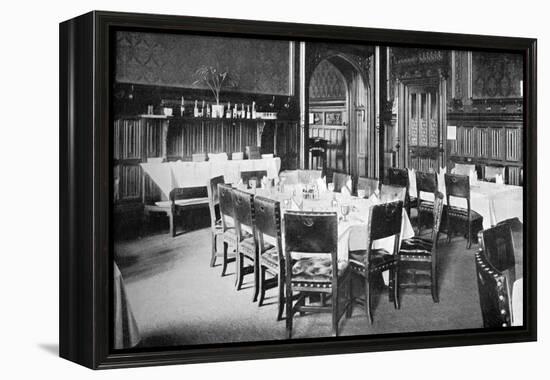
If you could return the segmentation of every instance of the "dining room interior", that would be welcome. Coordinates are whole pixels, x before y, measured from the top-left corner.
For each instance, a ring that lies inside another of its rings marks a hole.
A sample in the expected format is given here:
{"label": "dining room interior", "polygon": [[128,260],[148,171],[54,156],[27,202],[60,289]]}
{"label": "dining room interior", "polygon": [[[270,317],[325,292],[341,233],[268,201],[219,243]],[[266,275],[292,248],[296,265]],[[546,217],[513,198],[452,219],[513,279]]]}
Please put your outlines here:
{"label": "dining room interior", "polygon": [[522,326],[523,314],[523,183],[524,73],[523,56],[503,51],[456,50],[343,43],[197,35],[121,30],[116,33],[114,85],[111,90],[112,132],[112,194],[111,231],[113,266],[113,346],[118,349],[162,347],[344,336],[359,336]]}

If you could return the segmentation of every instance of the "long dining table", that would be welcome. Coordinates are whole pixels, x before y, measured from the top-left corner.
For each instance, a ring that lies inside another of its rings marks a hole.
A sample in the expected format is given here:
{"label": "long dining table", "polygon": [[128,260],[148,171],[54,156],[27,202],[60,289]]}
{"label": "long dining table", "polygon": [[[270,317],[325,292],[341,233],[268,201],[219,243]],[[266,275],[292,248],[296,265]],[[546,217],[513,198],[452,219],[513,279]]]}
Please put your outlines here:
{"label": "long dining table", "polygon": [[[318,199],[308,199],[297,197],[291,192],[279,192],[274,189],[259,188],[245,190],[256,195],[279,201],[281,205],[282,222],[284,225],[284,215],[289,210],[300,211],[299,203],[302,211],[332,211],[338,213],[338,260],[348,260],[349,251],[360,250],[365,250],[367,246],[368,221],[371,207],[379,202],[373,199],[365,199],[340,193],[327,191],[320,193]],[[407,213],[404,208],[402,218],[400,240],[407,239],[414,236],[414,231]],[[395,238],[380,239],[373,242],[373,249],[383,249],[392,253]],[[349,214],[344,217],[342,213],[342,205],[349,205]],[[388,274],[384,271],[383,276],[386,285],[388,281]],[[335,199],[338,206],[333,207],[333,199]],[[265,236],[266,241],[270,242],[270,238]]]}

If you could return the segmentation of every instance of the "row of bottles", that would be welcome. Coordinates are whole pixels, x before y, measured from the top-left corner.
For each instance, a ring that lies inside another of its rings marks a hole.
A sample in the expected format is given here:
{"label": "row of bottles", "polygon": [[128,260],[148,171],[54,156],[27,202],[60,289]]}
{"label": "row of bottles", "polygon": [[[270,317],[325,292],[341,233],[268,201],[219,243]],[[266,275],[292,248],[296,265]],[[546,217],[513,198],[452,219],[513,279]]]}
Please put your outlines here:
{"label": "row of bottles", "polygon": [[217,105],[215,104],[208,104],[203,100],[199,104],[199,101],[195,99],[193,109],[191,110],[188,103],[186,108],[186,100],[182,96],[180,108],[180,117],[210,118],[245,119],[254,119],[259,118],[256,111],[256,104],[254,100],[251,104],[245,105],[244,103],[231,105],[231,103]]}

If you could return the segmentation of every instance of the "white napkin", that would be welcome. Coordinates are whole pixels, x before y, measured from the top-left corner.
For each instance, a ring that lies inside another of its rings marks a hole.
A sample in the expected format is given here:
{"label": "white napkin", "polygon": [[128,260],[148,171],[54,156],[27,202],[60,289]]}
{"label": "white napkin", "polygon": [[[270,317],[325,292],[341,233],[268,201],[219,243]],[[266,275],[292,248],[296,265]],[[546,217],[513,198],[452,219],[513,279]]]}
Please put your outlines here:
{"label": "white napkin", "polygon": [[368,199],[371,203],[376,204],[380,203],[380,200],[378,196],[375,191],[375,193],[372,194]]}
{"label": "white napkin", "polygon": [[469,173],[469,179],[470,185],[475,185],[477,182],[477,174],[475,170],[471,170]]}
{"label": "white napkin", "polygon": [[262,154],[261,157],[263,159],[273,158],[275,156],[272,154]]}
{"label": "white napkin", "polygon": [[324,177],[322,178],[320,178],[316,179],[316,183],[318,190],[320,194],[325,192],[327,191],[326,178]]}
{"label": "white napkin", "polygon": [[496,184],[502,185],[504,184],[504,180],[502,175],[500,174],[496,174],[495,179]]}

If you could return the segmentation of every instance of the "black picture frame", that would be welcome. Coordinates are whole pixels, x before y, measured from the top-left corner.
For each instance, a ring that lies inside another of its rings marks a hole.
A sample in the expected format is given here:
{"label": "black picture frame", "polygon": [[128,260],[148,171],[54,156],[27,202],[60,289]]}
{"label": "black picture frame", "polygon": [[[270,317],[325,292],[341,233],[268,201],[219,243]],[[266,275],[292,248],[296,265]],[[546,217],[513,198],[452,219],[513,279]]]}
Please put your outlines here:
{"label": "black picture frame", "polygon": [[[537,226],[537,144],[537,82],[536,39],[424,32],[224,19],[94,11],[60,24],[60,294],[60,356],[93,369],[255,359],[453,346],[535,341],[537,336]],[[523,141],[524,163],[524,268],[524,326],[515,328],[447,331],[383,335],[228,344],[114,352],[110,348],[111,261],[110,230],[111,226],[110,103],[112,76],[112,31],[119,27],[149,30],[266,38],[375,44],[377,45],[439,47],[459,49],[481,49],[522,53],[524,58],[524,137]]]}

